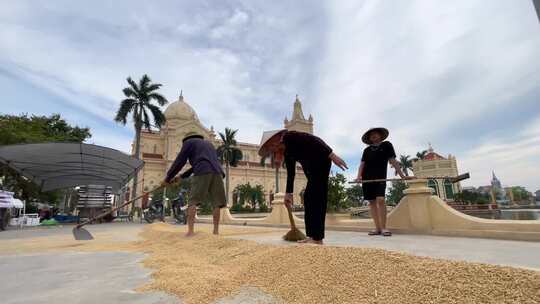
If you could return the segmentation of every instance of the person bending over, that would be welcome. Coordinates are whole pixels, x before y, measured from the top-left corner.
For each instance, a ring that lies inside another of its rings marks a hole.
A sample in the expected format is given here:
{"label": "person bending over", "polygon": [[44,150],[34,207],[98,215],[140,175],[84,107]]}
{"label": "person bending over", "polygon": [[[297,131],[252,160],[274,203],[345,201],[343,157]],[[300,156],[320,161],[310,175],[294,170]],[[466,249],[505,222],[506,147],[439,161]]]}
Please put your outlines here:
{"label": "person bending over", "polygon": [[[219,231],[220,208],[226,207],[226,197],[223,180],[224,172],[218,159],[216,150],[212,144],[201,135],[194,132],[190,132],[184,138],[181,150],[174,162],[168,171],[163,184],[167,185],[171,183],[178,172],[180,172],[188,160],[192,167],[188,171],[192,170],[194,175],[192,179],[191,198],[188,204],[187,217],[188,231],[186,235],[188,237],[194,235],[194,225],[197,206],[204,202],[210,202],[213,206],[213,233],[217,235]],[[182,176],[186,176],[185,172]]]}
{"label": "person bending over", "polygon": [[258,154],[263,157],[272,156],[276,167],[280,168],[285,161],[287,173],[287,179],[285,200],[285,204],[291,206],[293,202],[294,183],[296,168],[296,162],[300,163],[307,178],[307,184],[304,195],[305,223],[307,239],[301,242],[306,243],[323,244],[328,193],[328,182],[331,164],[332,161],[343,170],[347,168],[346,164],[342,159],[332,152],[332,149],[321,139],[313,135],[302,132],[283,130],[266,132],[263,136],[262,144]]}

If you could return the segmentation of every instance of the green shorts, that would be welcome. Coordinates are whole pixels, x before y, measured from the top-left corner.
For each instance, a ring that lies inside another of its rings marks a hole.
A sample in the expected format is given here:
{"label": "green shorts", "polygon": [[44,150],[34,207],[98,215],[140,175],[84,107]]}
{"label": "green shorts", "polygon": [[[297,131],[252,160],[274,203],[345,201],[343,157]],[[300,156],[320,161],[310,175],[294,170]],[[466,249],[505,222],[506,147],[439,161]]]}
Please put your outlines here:
{"label": "green shorts", "polygon": [[204,202],[210,202],[214,208],[222,208],[226,206],[226,197],[222,175],[209,173],[210,174],[198,175],[192,177],[191,194],[191,198],[188,205],[199,205]]}

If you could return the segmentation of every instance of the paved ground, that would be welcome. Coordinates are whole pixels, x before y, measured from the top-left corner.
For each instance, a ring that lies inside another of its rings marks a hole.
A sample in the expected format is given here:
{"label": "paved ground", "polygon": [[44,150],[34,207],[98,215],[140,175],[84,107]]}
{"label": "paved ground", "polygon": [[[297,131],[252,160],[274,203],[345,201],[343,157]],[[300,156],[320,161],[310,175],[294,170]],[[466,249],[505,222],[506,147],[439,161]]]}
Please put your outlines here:
{"label": "paved ground", "polygon": [[[3,280],[0,289],[2,296],[2,303],[111,303],[181,303],[180,299],[161,293],[136,293],[132,290],[150,280],[149,270],[142,268],[140,262],[144,255],[136,253],[116,252],[81,253],[74,252],[63,252],[59,253],[38,253],[0,256],[0,273],[11,279]],[[352,246],[378,248],[405,252],[416,255],[504,265],[540,270],[540,260],[538,256],[540,249],[540,243],[483,239],[442,237],[413,235],[395,235],[391,238],[377,237],[369,237],[365,233],[328,231],[325,244],[333,246]],[[0,243],[16,240],[23,242],[29,238],[45,238],[53,236],[63,236],[70,239],[72,226],[4,231],[0,233]],[[120,241],[135,240],[138,233],[145,225],[130,223],[115,223],[89,226],[88,230],[95,234],[114,231],[112,238]],[[215,302],[222,304],[255,303],[277,303],[277,300],[255,288],[245,287],[239,293]],[[287,229],[282,232],[270,233],[251,233],[234,237],[265,243],[280,245],[297,245],[282,241],[281,237]]]}
{"label": "paved ground", "polygon": [[[161,304],[182,303],[181,299],[164,293],[138,293],[133,290],[143,285],[150,280],[150,270],[143,268],[140,262],[144,258],[144,254],[121,252],[48,252],[12,255],[0,255],[0,274],[9,280],[2,280],[0,286],[1,304],[78,303],[82,304],[107,303]],[[63,237],[67,239],[72,237],[72,225],[51,227],[37,227],[21,230],[12,229],[0,233],[0,244],[5,240],[19,240],[23,242],[32,238]],[[112,240],[126,241],[137,240],[137,235],[144,226],[136,223],[113,223],[89,226],[88,230],[98,239],[100,233],[114,231]],[[216,301],[216,304],[245,304],[249,303],[272,304],[280,302],[256,288],[250,287],[244,287],[238,293]]]}
{"label": "paved ground", "polygon": [[135,293],[133,289],[144,284],[149,278],[149,270],[142,268],[139,263],[144,256],[140,254],[117,252],[102,252],[98,253],[67,253],[41,254],[1,257],[0,262],[0,273],[6,274],[15,279],[9,280],[3,280],[0,286],[0,292],[3,296],[2,303],[10,304],[41,303],[161,303],[178,303],[177,298],[160,293]]}
{"label": "paved ground", "polygon": [[[391,237],[369,236],[363,232],[326,231],[326,245],[335,246],[350,246],[376,248],[409,253],[414,255],[465,261],[504,265],[529,269],[540,270],[540,242],[532,242],[486,239],[415,235],[395,235]],[[234,236],[238,238],[256,241],[262,243],[280,245],[297,245],[297,244],[283,241],[278,233],[264,234]]]}

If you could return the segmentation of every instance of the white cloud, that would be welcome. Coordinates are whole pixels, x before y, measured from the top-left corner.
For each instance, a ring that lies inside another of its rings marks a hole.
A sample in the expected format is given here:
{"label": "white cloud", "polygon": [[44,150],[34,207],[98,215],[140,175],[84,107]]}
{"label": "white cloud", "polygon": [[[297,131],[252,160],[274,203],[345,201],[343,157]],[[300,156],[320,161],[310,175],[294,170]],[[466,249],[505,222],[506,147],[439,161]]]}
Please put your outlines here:
{"label": "white cloud", "polygon": [[210,37],[214,39],[224,39],[238,34],[242,30],[246,30],[244,28],[247,24],[249,20],[249,16],[246,12],[236,9],[230,18],[226,19],[224,23],[212,29],[210,33]]}
{"label": "white cloud", "polygon": [[[61,97],[84,113],[111,120],[117,110],[127,75],[136,78],[147,72],[154,81],[164,84],[162,92],[173,102],[181,89],[206,126],[213,125],[218,132],[226,127],[238,128],[240,141],[258,142],[262,131],[281,127],[284,116],[290,116],[295,93],[299,93],[306,113],[313,113],[316,132],[348,160],[352,168],[347,174],[353,176],[363,145],[359,138],[367,128],[380,125],[390,127],[392,141],[400,154],[413,154],[433,142],[436,149],[457,155],[462,171],[472,171],[471,184],[485,184],[493,167],[505,182],[540,187],[538,180],[531,172],[540,163],[538,145],[540,118],[523,129],[518,138],[498,138],[500,131],[480,126],[469,136],[448,132],[471,122],[489,121],[493,109],[519,108],[525,95],[538,96],[540,76],[538,21],[530,2],[524,1],[351,1],[315,3],[308,1],[280,2],[227,1],[165,2],[161,5],[144,2],[120,1],[83,4],[71,1],[37,2],[18,1],[5,4],[0,12],[0,65],[19,77]],[[97,126],[89,125],[94,131],[93,141],[129,150],[129,138],[122,132],[107,134]],[[503,120],[499,128],[506,128]]]}
{"label": "white cloud", "polygon": [[513,138],[502,139],[486,142],[466,152],[460,162],[460,167],[465,168],[472,172],[471,179],[464,184],[479,185],[487,184],[492,170],[494,170],[505,186],[512,186],[519,185],[526,186],[531,192],[540,189],[540,177],[538,177],[538,163],[540,152],[540,115],[537,120],[520,131],[516,131]]}
{"label": "white cloud", "polygon": [[[540,160],[537,139],[530,139],[514,144],[502,145],[498,141],[493,144],[501,151],[487,157],[481,150],[490,148],[489,143],[483,144],[484,138],[492,138],[496,131],[489,128],[474,130],[475,138],[463,134],[461,140],[468,148],[456,148],[445,144],[446,131],[472,121],[480,122],[490,118],[485,115],[495,109],[511,104],[518,111],[523,94],[539,89],[540,77],[540,63],[537,59],[540,43],[537,20],[528,2],[482,1],[417,1],[395,2],[373,1],[340,1],[339,5],[329,5],[330,19],[326,56],[321,61],[321,75],[314,113],[320,134],[326,139],[355,166],[363,148],[360,137],[370,126],[387,126],[391,132],[390,138],[400,154],[413,154],[427,147],[428,141],[437,142],[435,146],[445,150],[442,154],[456,154],[463,170],[472,172],[472,184],[488,183],[492,168],[508,176],[508,183],[521,183],[532,188],[540,187],[540,183],[534,175],[524,174],[520,177],[520,168],[530,166],[537,168]],[[500,125],[503,129],[506,124],[502,120]]]}

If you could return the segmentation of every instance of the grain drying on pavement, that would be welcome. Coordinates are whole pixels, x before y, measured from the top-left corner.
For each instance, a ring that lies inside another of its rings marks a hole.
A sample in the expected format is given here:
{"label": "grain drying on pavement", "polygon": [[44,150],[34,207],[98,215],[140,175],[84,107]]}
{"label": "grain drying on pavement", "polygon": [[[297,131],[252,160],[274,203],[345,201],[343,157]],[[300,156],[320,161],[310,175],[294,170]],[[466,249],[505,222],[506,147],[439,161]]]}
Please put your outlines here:
{"label": "grain drying on pavement", "polygon": [[[183,238],[183,229],[168,224],[153,224],[145,227],[138,241],[118,242],[112,237],[104,235],[92,242],[56,241],[48,245],[47,250],[106,251],[141,251],[148,254],[143,264],[152,269],[152,282],[139,288],[139,291],[159,290],[176,295],[186,303],[208,303],[238,292],[243,285],[256,287],[287,303],[540,303],[540,272],[508,267],[433,259],[374,249],[304,245],[286,246],[260,245],[254,242],[213,236],[206,231],[200,232],[193,238]],[[222,235],[266,233],[273,231],[266,229],[248,229],[241,227],[223,227]],[[26,250],[38,248],[38,240]],[[0,254],[7,249],[0,246]]]}
{"label": "grain drying on pavement", "polygon": [[137,244],[150,255],[143,263],[154,270],[152,283],[144,287],[143,290],[159,290],[178,295],[189,303],[207,303],[235,292],[242,286],[252,286],[257,287],[289,303],[540,303],[540,272],[497,266],[425,258],[381,250],[356,248],[315,246],[277,246],[263,245],[250,241],[229,239],[202,233],[186,240],[177,230],[165,225],[155,225],[142,232],[143,240]]}

